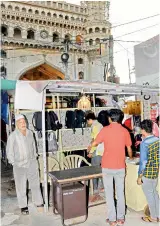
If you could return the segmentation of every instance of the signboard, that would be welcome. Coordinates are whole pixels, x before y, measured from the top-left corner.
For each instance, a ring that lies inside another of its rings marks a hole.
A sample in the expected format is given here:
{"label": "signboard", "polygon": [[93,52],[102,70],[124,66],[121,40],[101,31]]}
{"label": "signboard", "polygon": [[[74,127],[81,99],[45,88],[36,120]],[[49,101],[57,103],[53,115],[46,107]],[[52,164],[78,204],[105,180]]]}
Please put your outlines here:
{"label": "signboard", "polygon": [[144,42],[139,44],[134,47],[135,61],[136,82],[136,84],[142,85],[147,83],[150,85],[155,85],[157,86],[159,79],[159,61],[160,41],[160,35],[158,35]]}

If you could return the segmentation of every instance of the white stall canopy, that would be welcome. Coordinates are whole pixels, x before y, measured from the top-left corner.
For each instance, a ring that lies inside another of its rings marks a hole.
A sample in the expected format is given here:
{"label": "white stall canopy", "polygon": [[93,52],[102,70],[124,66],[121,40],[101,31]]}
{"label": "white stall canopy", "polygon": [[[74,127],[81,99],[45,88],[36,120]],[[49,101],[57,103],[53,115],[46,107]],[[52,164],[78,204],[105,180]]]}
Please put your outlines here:
{"label": "white stall canopy", "polygon": [[158,87],[140,86],[134,85],[120,84],[116,84],[104,82],[98,82],[76,81],[58,81],[54,80],[52,81],[17,81],[16,87],[15,104],[15,109],[23,109],[42,110],[43,106],[42,99],[43,101],[42,94],[44,89],[48,90],[52,93],[87,93],[85,94],[93,93],[97,94],[126,95],[153,95],[159,92],[159,88]]}

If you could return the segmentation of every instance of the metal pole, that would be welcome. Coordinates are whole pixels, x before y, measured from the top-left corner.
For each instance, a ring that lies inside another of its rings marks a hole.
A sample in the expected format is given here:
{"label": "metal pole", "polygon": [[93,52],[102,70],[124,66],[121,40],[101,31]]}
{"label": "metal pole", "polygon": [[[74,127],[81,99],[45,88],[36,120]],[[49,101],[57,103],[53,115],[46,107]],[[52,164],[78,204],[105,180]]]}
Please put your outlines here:
{"label": "metal pole", "polygon": [[128,55],[128,50],[127,52],[128,64],[129,77],[129,82],[131,85],[131,74],[130,67],[130,63]]}
{"label": "metal pole", "polygon": [[66,61],[65,66],[65,80],[69,80],[68,73],[68,63]]}
{"label": "metal pole", "polygon": [[74,53],[74,79],[77,80],[76,67],[76,60],[75,51]]}
{"label": "metal pole", "polygon": [[45,139],[46,139],[45,135],[46,137],[45,130],[45,110],[46,94],[46,90],[44,90],[43,93],[43,101],[42,116],[42,130],[43,146],[43,159],[44,175],[44,192],[45,204],[44,208],[45,212],[48,212],[48,177],[47,166],[46,151],[46,144]]}
{"label": "metal pole", "polygon": [[111,34],[109,37],[109,55],[110,69],[110,74],[112,82],[114,82],[114,78],[113,75],[114,77],[113,71],[114,67],[113,54],[113,37]]}
{"label": "metal pole", "polygon": [[93,94],[93,106],[94,112],[96,115],[96,109],[95,98],[95,94]]}
{"label": "metal pole", "polygon": [[[59,132],[59,151],[61,152],[58,152],[58,161],[60,162],[60,166],[63,170],[63,153],[62,138],[62,130],[57,131]],[[57,95],[57,102],[58,114],[59,120],[60,118],[60,102],[59,95]]]}
{"label": "metal pole", "polygon": [[[65,62],[65,80],[69,80],[68,73],[68,62]],[[68,53],[69,47],[69,42],[70,41],[66,40],[65,48],[65,52]]]}

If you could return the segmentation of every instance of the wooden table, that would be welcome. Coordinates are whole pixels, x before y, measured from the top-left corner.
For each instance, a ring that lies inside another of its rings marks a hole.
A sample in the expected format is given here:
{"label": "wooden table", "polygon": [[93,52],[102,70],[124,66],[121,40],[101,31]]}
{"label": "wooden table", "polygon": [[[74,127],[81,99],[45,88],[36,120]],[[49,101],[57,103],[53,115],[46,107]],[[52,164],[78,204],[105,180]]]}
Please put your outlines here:
{"label": "wooden table", "polygon": [[[64,225],[65,226],[64,221],[64,210],[63,205],[64,207],[63,198],[62,189],[62,185],[75,182],[80,182],[84,181],[84,185],[86,189],[86,181],[88,181],[88,180],[102,177],[102,171],[101,167],[97,166],[86,166],[84,167],[71,169],[59,171],[49,172],[49,176],[51,177],[53,185],[54,185],[58,184],[60,186],[61,190],[61,194],[62,210],[61,221],[62,219],[62,225]],[[55,209],[54,198],[53,199],[53,211],[55,214]],[[84,221],[78,223],[82,223],[86,221],[88,217],[86,213],[86,217]],[[87,207],[87,202],[86,204],[86,209]],[[54,190],[53,193],[54,195]],[[51,186],[53,187],[55,186]],[[74,225],[73,223],[72,225]]]}

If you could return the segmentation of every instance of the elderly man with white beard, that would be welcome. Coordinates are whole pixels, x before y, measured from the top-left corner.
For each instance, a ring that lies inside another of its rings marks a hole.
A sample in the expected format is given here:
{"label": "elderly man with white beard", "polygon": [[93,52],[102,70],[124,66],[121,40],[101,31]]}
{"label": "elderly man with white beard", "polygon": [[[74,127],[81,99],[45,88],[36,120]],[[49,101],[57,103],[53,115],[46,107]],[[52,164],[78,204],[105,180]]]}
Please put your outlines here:
{"label": "elderly man with white beard", "polygon": [[24,214],[29,214],[26,191],[27,191],[27,179],[28,181],[31,189],[32,195],[32,200],[33,202],[36,206],[38,210],[42,209],[43,205],[42,194],[41,196],[39,177],[39,171],[38,166],[36,149],[35,142],[33,135],[31,131],[27,129],[27,127],[25,119],[23,115],[16,115],[15,119],[16,121],[16,127],[15,131],[11,133],[8,139],[7,144],[7,156],[9,163],[13,165],[13,171],[15,182],[17,196],[19,208],[21,208],[21,213]]}

